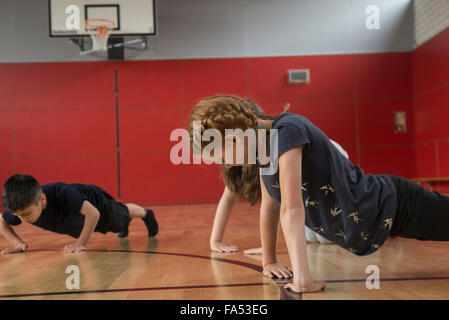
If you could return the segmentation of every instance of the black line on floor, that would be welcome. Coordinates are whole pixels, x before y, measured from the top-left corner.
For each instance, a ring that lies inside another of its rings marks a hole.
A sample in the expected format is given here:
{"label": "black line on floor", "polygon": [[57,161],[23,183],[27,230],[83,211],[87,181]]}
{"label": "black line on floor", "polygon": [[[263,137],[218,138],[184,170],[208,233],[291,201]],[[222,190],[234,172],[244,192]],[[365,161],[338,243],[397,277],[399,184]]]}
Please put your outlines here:
{"label": "black line on floor", "polygon": [[[86,252],[110,252],[133,253],[156,254],[189,257],[209,260],[213,260],[242,266],[258,272],[262,272],[263,268],[257,265],[245,262],[222,258],[180,253],[170,252],[145,251],[117,249],[109,250],[103,249],[105,250],[86,250]],[[26,297],[36,295],[71,294],[92,293],[130,291],[159,290],[191,288],[205,288],[233,286],[258,285],[265,285],[269,283],[253,283],[249,284],[225,285],[209,285],[185,287],[169,287],[153,288],[124,289],[100,290],[67,292],[53,293],[10,295],[0,296],[1,298]],[[276,282],[280,292],[280,300],[302,300],[302,295],[284,289],[284,285],[291,281],[283,279],[271,279]],[[449,280],[449,276],[441,276],[439,277],[418,277],[396,278],[380,278],[379,282],[404,281],[441,280]],[[366,279],[343,279],[341,280],[322,280],[328,283],[339,283],[362,282],[366,282]],[[27,252],[62,252],[58,250],[27,250]]]}
{"label": "black line on floor", "polygon": [[18,294],[4,295],[0,295],[0,298],[13,298],[30,297],[41,296],[64,295],[84,294],[97,293],[103,293],[126,292],[146,291],[165,290],[171,290],[194,289],[212,288],[231,287],[256,286],[261,286],[268,285],[268,283],[244,283],[240,284],[234,284],[212,285],[206,285],[186,286],[164,287],[135,288],[119,289],[110,289],[88,290],[83,290],[60,292],[44,292],[40,293]]}

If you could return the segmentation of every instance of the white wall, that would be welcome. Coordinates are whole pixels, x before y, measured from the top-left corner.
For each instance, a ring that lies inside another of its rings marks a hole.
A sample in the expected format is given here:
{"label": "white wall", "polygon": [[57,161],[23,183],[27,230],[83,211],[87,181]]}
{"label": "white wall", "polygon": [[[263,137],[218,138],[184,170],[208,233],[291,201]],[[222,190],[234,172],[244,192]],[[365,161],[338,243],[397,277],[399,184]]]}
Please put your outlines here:
{"label": "white wall", "polygon": [[[301,55],[315,55],[411,51],[413,47],[413,0],[157,0],[156,5],[157,35],[149,38],[149,50],[145,52],[126,50],[126,58],[131,60],[154,59],[278,56]],[[0,0],[0,62],[69,61],[103,60],[103,56],[80,56],[78,48],[66,39],[54,38],[49,37],[47,0]],[[365,12],[367,5],[377,5],[380,10],[380,30],[369,30],[364,26],[367,16]]]}
{"label": "white wall", "polygon": [[414,47],[416,48],[442,31],[449,27],[449,0],[414,0],[415,28],[415,40]]}

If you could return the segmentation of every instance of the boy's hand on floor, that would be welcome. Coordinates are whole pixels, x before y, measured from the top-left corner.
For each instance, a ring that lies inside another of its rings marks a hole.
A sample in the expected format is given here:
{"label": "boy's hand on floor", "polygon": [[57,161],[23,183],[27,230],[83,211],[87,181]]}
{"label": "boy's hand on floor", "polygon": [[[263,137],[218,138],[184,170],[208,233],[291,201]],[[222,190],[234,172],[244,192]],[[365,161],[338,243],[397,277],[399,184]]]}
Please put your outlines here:
{"label": "boy's hand on floor", "polygon": [[212,251],[217,252],[224,253],[233,252],[237,252],[240,250],[235,246],[233,245],[229,245],[223,242],[219,241],[214,241],[210,243],[210,247]]}
{"label": "boy's hand on floor", "polygon": [[261,255],[263,252],[261,247],[257,248],[255,248],[244,250],[244,254],[249,255]]}
{"label": "boy's hand on floor", "polygon": [[61,251],[64,253],[75,253],[80,252],[85,250],[85,247],[80,245],[81,244],[76,243],[74,244],[73,244],[65,246],[63,250]]}
{"label": "boy's hand on floor", "polygon": [[326,285],[327,284],[323,281],[316,281],[312,280],[305,283],[301,283],[294,281],[293,283],[289,283],[284,286],[285,289],[289,289],[294,292],[297,293],[311,293],[320,291],[324,289]]}
{"label": "boy's hand on floor", "polygon": [[18,244],[12,248],[8,248],[1,251],[1,254],[8,254],[22,252],[26,251],[26,250],[28,247],[29,246],[25,243],[23,242]]}
{"label": "boy's hand on floor", "polygon": [[271,278],[285,279],[292,278],[293,276],[293,272],[286,266],[276,263],[272,263],[265,265],[263,269],[263,274],[268,277]]}

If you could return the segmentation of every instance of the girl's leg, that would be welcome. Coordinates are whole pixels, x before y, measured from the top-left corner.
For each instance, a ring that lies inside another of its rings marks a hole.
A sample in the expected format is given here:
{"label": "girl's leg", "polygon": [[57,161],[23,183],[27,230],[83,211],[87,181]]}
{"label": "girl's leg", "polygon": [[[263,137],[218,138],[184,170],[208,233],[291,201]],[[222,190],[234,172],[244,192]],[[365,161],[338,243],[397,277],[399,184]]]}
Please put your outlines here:
{"label": "girl's leg", "polygon": [[445,241],[449,241],[449,197],[444,196],[437,192],[430,192],[419,185],[407,179],[399,177],[392,176],[392,180],[396,186],[398,201],[397,215],[393,223],[391,235],[422,240]]}
{"label": "girl's leg", "polygon": [[128,208],[131,218],[143,218],[146,216],[146,212],[144,208],[135,204],[131,203],[126,204],[126,205]]}

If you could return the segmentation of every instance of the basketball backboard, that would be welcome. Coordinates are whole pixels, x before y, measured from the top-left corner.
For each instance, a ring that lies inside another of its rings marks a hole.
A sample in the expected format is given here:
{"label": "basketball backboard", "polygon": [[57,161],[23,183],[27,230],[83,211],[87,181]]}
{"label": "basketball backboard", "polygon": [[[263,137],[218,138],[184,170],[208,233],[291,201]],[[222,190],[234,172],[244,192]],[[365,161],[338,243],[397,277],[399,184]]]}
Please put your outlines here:
{"label": "basketball backboard", "polygon": [[155,17],[155,0],[54,0],[49,0],[49,15],[50,37],[67,37],[90,36],[85,27],[85,20],[90,19],[107,19],[115,22],[115,28],[111,31],[111,35],[125,36],[146,35],[152,35],[156,34]]}

